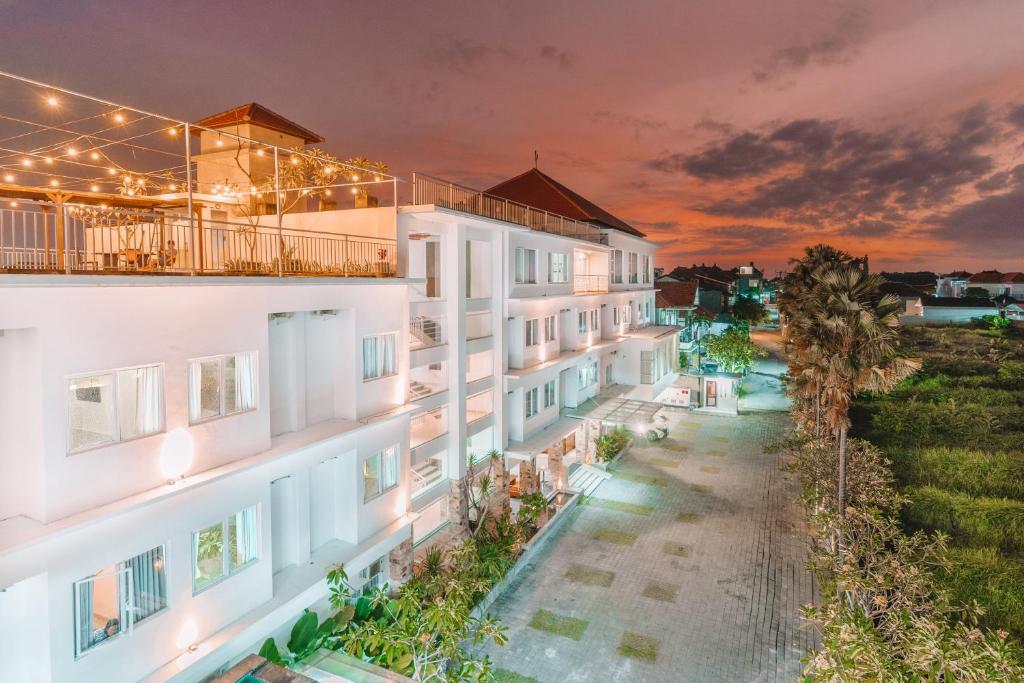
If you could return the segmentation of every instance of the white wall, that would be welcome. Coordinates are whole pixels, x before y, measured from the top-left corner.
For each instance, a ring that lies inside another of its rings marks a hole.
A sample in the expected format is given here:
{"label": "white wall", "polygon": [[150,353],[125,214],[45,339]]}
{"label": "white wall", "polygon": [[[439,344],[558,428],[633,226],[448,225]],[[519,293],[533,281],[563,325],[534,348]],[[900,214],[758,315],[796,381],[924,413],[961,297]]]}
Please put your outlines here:
{"label": "white wall", "polygon": [[45,496],[42,453],[43,421],[43,407],[41,399],[42,361],[40,355],[39,333],[37,329],[5,329],[0,328],[0,399],[0,520],[21,514],[40,521],[45,517]]}

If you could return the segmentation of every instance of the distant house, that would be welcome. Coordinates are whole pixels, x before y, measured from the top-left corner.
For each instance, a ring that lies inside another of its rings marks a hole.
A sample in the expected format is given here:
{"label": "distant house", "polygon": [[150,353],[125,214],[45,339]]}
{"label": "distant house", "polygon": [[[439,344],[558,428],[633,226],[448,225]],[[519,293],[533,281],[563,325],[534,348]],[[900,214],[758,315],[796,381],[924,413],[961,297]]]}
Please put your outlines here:
{"label": "distant house", "polygon": [[901,317],[902,322],[921,324],[966,323],[987,315],[999,315],[999,309],[991,300],[981,297],[936,297],[926,296],[921,298],[921,314],[919,320],[914,320],[914,316],[907,316]]}
{"label": "distant house", "polygon": [[764,287],[764,273],[756,267],[752,261],[747,265],[733,269],[736,275],[734,290],[737,296],[744,296],[760,300]]}
{"label": "distant house", "polygon": [[699,283],[695,281],[682,282],[668,276],[663,276],[655,280],[656,296],[656,324],[663,325],[680,325],[685,326],[698,306]]}
{"label": "distant house", "polygon": [[1007,304],[1002,307],[1002,314],[1008,319],[1016,321],[1024,321],[1024,302],[1013,302]]}
{"label": "distant house", "polygon": [[968,279],[972,274],[966,271],[955,271],[939,276],[936,280],[936,285],[935,296],[944,297],[960,297],[965,295]]}
{"label": "distant house", "polygon": [[1018,272],[1010,272],[1004,273],[994,270],[986,270],[967,277],[966,288],[985,289],[991,299],[1002,295],[1007,295],[1017,299],[1024,299],[1024,273]]}
{"label": "distant house", "polygon": [[736,289],[737,272],[723,269],[714,264],[710,266],[693,264],[689,267],[679,266],[670,272],[669,276],[680,281],[697,281],[700,286],[698,297],[698,303],[716,315],[725,312],[728,308],[730,302],[734,300]]}
{"label": "distant house", "polygon": [[921,298],[927,295],[920,288],[901,282],[886,281],[880,285],[879,290],[882,295],[888,294],[899,297],[903,305],[903,310],[899,311],[901,315],[921,315]]}

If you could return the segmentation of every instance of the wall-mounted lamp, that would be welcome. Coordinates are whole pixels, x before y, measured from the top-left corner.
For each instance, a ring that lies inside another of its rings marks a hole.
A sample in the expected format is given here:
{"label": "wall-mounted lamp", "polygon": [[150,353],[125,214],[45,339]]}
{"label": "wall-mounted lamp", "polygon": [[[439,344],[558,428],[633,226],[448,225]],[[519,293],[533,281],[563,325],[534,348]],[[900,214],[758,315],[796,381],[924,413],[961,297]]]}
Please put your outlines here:
{"label": "wall-mounted lamp", "polygon": [[175,484],[177,480],[182,479],[191,466],[194,455],[194,446],[190,432],[185,427],[179,427],[169,432],[165,438],[160,453],[160,465],[161,471],[168,480],[169,485]]}

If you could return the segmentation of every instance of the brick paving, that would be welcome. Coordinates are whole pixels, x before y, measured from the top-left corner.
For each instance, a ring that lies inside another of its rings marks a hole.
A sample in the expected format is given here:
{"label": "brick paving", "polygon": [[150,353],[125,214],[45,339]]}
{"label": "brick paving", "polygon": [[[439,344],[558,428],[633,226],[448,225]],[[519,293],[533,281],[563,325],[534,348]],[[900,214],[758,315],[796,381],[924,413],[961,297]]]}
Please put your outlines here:
{"label": "brick paving", "polygon": [[[784,471],[778,455],[763,454],[762,445],[778,440],[785,426],[785,415],[761,413],[730,418],[687,414],[680,417],[667,440],[653,446],[634,447],[620,462],[618,476],[601,484],[594,497],[650,507],[648,515],[628,506],[586,504],[578,508],[490,610],[510,629],[506,646],[484,648],[496,666],[547,683],[568,683],[588,681],[644,682],[719,681],[796,681],[813,635],[800,620],[799,607],[814,600],[816,585],[804,568],[807,550],[795,476]],[[541,609],[588,622],[579,641],[529,627],[532,617]],[[619,653],[626,632],[657,641],[655,662]],[[614,575],[613,581],[579,581],[589,572],[596,576]],[[614,542],[635,535],[632,545]]]}

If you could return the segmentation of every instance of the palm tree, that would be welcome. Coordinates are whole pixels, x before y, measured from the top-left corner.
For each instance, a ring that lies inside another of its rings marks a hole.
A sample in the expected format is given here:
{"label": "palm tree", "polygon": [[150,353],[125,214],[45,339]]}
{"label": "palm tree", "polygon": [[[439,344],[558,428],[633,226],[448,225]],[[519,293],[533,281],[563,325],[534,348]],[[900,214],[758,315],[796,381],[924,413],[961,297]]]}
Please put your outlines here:
{"label": "palm tree", "polygon": [[879,285],[884,281],[879,275],[871,275],[854,263],[848,262],[817,272],[815,285],[805,300],[811,315],[804,330],[812,333],[822,353],[821,398],[825,404],[824,417],[838,442],[839,456],[838,489],[838,509],[841,517],[845,512],[846,458],[846,441],[850,425],[849,410],[856,394],[861,391],[885,394],[920,367],[920,360],[903,358],[897,355],[900,300],[892,295],[878,296]]}

